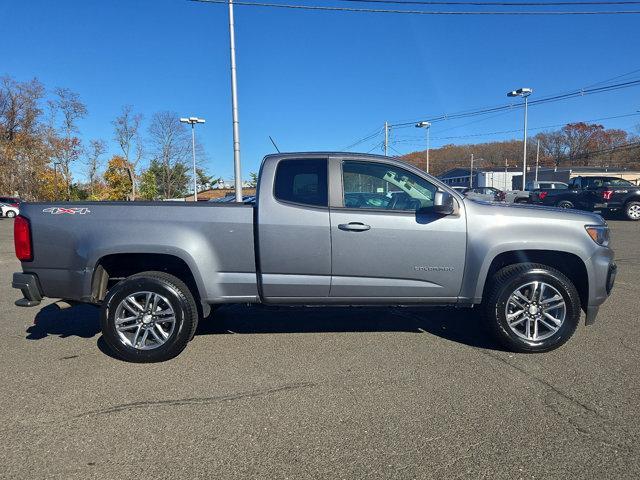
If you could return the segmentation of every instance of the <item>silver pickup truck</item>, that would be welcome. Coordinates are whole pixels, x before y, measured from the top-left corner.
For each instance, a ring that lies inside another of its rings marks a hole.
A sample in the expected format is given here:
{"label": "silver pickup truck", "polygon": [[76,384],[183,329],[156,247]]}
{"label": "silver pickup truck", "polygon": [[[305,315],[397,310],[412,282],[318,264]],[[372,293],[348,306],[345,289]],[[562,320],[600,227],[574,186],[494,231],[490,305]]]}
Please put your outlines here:
{"label": "silver pickup truck", "polygon": [[24,204],[15,223],[16,252],[24,271],[14,274],[13,285],[25,296],[15,304],[34,307],[45,296],[100,305],[102,335],[121,359],[139,362],[163,361],[179,354],[193,336],[199,319],[209,316],[216,305],[233,303],[257,303],[287,305],[432,305],[476,307],[499,340],[513,351],[544,352],[567,342],[578,325],[582,308],[590,325],[613,287],[616,271],[606,223],[599,215],[551,208],[483,202],[466,199],[433,177],[408,164],[385,157],[344,153],[298,153],[267,156],[262,163],[255,206],[238,203],[143,202]]}

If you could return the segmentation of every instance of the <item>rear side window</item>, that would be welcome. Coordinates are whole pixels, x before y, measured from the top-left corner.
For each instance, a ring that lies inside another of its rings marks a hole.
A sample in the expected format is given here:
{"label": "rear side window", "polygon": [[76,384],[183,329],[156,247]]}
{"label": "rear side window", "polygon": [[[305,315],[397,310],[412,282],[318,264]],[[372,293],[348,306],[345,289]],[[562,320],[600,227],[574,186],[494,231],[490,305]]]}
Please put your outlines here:
{"label": "rear side window", "polygon": [[313,206],[328,207],[327,159],[293,159],[291,160],[283,160],[279,162],[276,172],[274,194],[277,200]]}

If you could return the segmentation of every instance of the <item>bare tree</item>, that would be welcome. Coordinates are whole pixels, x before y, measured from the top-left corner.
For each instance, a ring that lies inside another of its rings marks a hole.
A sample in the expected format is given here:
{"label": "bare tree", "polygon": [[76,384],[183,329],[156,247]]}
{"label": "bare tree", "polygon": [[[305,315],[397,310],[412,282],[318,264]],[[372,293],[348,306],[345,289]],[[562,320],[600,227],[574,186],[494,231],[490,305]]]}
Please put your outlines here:
{"label": "bare tree", "polygon": [[544,159],[550,159],[556,167],[560,165],[566,157],[567,153],[567,148],[565,138],[561,131],[553,131],[551,132],[542,132],[538,134],[533,138],[540,141],[541,153],[541,157]]}
{"label": "bare tree", "polygon": [[165,198],[171,198],[176,189],[177,183],[183,179],[189,157],[190,141],[190,136],[184,125],[180,123],[178,115],[174,112],[165,111],[154,114],[149,128],[149,141],[153,157],[152,161],[159,165],[160,175],[157,179],[160,187],[160,194]]}
{"label": "bare tree", "polygon": [[106,141],[99,139],[95,139],[90,141],[89,149],[87,153],[87,174],[89,181],[89,192],[92,197],[95,192],[95,187],[98,177],[98,173],[102,164],[101,156],[106,152]]}
{"label": "bare tree", "polygon": [[136,196],[136,169],[140,161],[144,155],[144,149],[142,140],[140,134],[140,128],[142,120],[142,115],[132,113],[132,105],[126,105],[122,107],[122,113],[112,122],[114,129],[115,139],[118,143],[126,160],[127,170],[131,183],[131,200],[135,200]]}
{"label": "bare tree", "polygon": [[39,120],[42,112],[40,103],[45,93],[44,86],[36,79],[25,82],[18,82],[10,77],[1,77],[0,82],[0,190],[13,193],[18,193],[25,198],[33,198],[35,192],[40,174],[48,162],[49,153],[42,139],[43,126]]}
{"label": "bare tree", "polygon": [[87,109],[80,99],[79,94],[67,88],[56,88],[54,91],[55,97],[49,103],[51,111],[52,125],[55,126],[58,115],[62,116],[59,127],[61,135],[51,135],[52,149],[62,168],[66,185],[67,197],[69,201],[71,194],[71,174],[70,167],[72,163],[80,157],[82,151],[81,140],[75,135],[78,131],[77,122],[87,115]]}

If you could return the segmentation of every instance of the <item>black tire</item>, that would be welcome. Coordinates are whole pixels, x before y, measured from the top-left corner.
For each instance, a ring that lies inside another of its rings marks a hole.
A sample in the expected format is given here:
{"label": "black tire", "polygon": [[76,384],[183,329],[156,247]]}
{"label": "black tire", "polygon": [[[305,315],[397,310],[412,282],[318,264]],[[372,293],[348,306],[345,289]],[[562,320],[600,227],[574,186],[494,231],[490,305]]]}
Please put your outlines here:
{"label": "black tire", "polygon": [[8,218],[14,218],[16,217],[16,213],[14,211],[10,210],[8,210],[6,216]]}
{"label": "black tire", "polygon": [[[511,351],[529,353],[550,351],[560,346],[569,340],[577,328],[580,318],[580,300],[579,295],[573,283],[563,274],[555,269],[545,265],[532,263],[522,263],[505,267],[496,273],[491,279],[486,291],[487,295],[483,307],[483,311],[488,328],[499,342]],[[533,281],[542,281],[556,289],[562,295],[566,308],[564,321],[558,330],[551,336],[541,341],[533,341],[527,340],[517,335],[508,324],[506,312],[508,299],[518,287]]]}
{"label": "black tire", "polygon": [[626,204],[624,208],[624,213],[627,220],[636,221],[640,220],[640,202],[636,201],[631,201]]}
{"label": "black tire", "polygon": [[[198,309],[193,296],[187,285],[175,276],[162,272],[151,271],[135,274],[120,282],[110,289],[102,305],[100,319],[102,333],[106,342],[116,355],[125,361],[142,363],[161,362],[173,358],[182,352],[193,337],[198,323]],[[119,304],[130,295],[138,292],[152,292],[164,296],[173,310],[175,318],[175,327],[163,344],[148,350],[141,350],[123,342],[116,329],[116,311]]]}
{"label": "black tire", "polygon": [[527,198],[518,198],[520,199],[516,199],[514,203],[523,204],[527,204],[529,203],[529,199]]}
{"label": "black tire", "polygon": [[573,209],[575,208],[573,203],[570,201],[566,200],[562,200],[556,204],[556,207],[564,209]]}

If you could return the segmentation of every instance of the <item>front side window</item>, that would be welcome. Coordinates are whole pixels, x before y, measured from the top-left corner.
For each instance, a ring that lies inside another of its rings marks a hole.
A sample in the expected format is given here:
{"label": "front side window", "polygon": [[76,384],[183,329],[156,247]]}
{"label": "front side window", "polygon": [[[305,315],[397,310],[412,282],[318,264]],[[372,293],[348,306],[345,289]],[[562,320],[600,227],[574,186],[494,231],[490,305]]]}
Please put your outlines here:
{"label": "front side window", "polygon": [[324,207],[328,206],[327,159],[292,159],[280,161],[276,171],[274,193],[275,198],[281,201],[313,206]]}
{"label": "front side window", "polygon": [[370,162],[344,161],[343,166],[344,206],[348,208],[377,209],[404,211],[415,211],[426,208],[433,207],[434,198],[437,187],[426,180],[410,172],[394,166]]}

